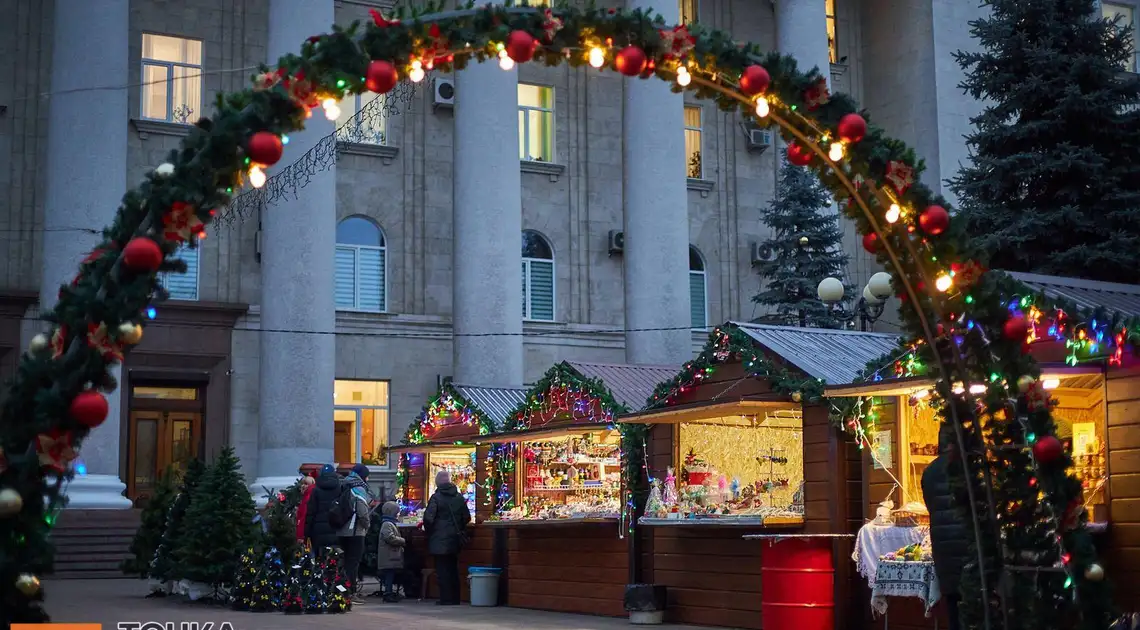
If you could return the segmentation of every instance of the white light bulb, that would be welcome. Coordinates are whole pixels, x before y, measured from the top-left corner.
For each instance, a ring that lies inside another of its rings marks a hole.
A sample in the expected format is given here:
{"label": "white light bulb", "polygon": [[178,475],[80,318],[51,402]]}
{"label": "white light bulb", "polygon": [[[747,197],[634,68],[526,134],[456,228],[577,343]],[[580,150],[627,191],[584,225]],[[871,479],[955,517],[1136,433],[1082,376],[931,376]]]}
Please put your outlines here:
{"label": "white light bulb", "polygon": [[248,175],[250,183],[256,188],[261,188],[266,182],[267,176],[260,166],[254,165],[249,171]]}
{"label": "white light bulb", "polygon": [[829,158],[833,161],[838,161],[844,158],[844,145],[840,142],[835,142],[830,145],[829,152]]}
{"label": "white light bulb", "polygon": [[952,287],[953,283],[951,276],[947,274],[944,274],[935,279],[935,285],[936,289],[941,292],[946,292]]}
{"label": "white light bulb", "polygon": [[590,65],[595,68],[601,68],[605,63],[605,53],[603,49],[594,47],[589,50],[588,60]]}
{"label": "white light bulb", "polygon": [[961,394],[965,392],[964,386],[960,382],[954,384],[952,388],[952,393],[957,394]]}
{"label": "white light bulb", "polygon": [[322,103],[326,118],[329,120],[336,120],[340,117],[341,111],[336,100],[332,98],[327,98]]}
{"label": "white light bulb", "polygon": [[987,390],[987,386],[983,384],[974,384],[970,386],[969,391],[972,394],[977,395],[985,393]]}
{"label": "white light bulb", "polygon": [[514,60],[510,58],[505,50],[499,52],[499,65],[502,70],[508,71],[514,68],[515,64]]}
{"label": "white light bulb", "polygon": [[762,97],[757,100],[755,110],[757,116],[763,118],[769,115],[770,111],[770,107],[769,103],[766,98]]}
{"label": "white light bulb", "polygon": [[1059,387],[1060,383],[1060,379],[1053,378],[1049,378],[1044,380],[1042,384],[1043,388],[1047,390],[1055,389]]}
{"label": "white light bulb", "polygon": [[425,76],[425,73],[423,69],[422,64],[419,60],[414,60],[411,65],[411,68],[408,75],[413,82],[418,82],[423,80]]}
{"label": "white light bulb", "polygon": [[901,215],[901,209],[898,204],[891,204],[891,205],[885,215],[886,220],[890,223],[894,223],[898,221]]}
{"label": "white light bulb", "polygon": [[689,85],[691,81],[691,75],[684,66],[680,66],[677,70],[676,83],[682,87],[685,87]]}

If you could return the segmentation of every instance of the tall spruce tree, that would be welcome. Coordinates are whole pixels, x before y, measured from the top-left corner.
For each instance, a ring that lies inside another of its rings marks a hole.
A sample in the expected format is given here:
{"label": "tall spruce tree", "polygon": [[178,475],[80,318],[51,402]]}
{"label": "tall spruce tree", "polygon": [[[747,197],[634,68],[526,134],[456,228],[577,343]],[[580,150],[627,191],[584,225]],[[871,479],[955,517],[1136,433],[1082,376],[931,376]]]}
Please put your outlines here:
{"label": "tall spruce tree", "polygon": [[257,538],[254,522],[255,506],[232,447],[227,447],[215,459],[206,471],[186,513],[181,538],[175,551],[181,578],[217,587],[235,583],[242,555]]}
{"label": "tall spruce tree", "polygon": [[989,16],[970,22],[971,32],[981,45],[981,52],[959,52],[954,56],[967,74],[962,86],[969,95],[985,101],[988,106],[972,120],[976,130],[966,138],[974,159],[950,183],[962,206],[958,216],[976,245],[990,256],[991,268],[1054,274],[1128,283],[1140,282],[1140,107],[1140,79],[1121,70],[1133,57],[1129,26],[1103,18],[1095,0],[985,0]]}
{"label": "tall spruce tree", "polygon": [[[779,321],[793,325],[828,328],[839,328],[842,324],[817,297],[818,283],[826,277],[843,278],[847,258],[842,249],[842,235],[837,214],[829,209],[829,195],[809,170],[784,161],[776,196],[762,215],[762,222],[772,230],[772,236],[760,246],[771,254],[768,260],[760,264],[759,271],[765,282],[764,290],[752,298],[754,302],[768,307]],[[845,298],[853,296],[851,287],[845,285]]]}
{"label": "tall spruce tree", "polygon": [[166,525],[153,559],[149,573],[150,577],[161,582],[165,582],[180,578],[175,553],[184,532],[185,516],[205,472],[205,466],[198,458],[190,461],[180,483],[177,494],[171,504],[166,517]]}
{"label": "tall spruce tree", "polygon": [[120,566],[124,573],[145,578],[150,575],[152,562],[167,527],[168,515],[177,495],[178,475],[174,468],[168,467],[159,477],[153,491],[140,515],[140,525],[131,544],[130,550],[132,557],[124,561]]}

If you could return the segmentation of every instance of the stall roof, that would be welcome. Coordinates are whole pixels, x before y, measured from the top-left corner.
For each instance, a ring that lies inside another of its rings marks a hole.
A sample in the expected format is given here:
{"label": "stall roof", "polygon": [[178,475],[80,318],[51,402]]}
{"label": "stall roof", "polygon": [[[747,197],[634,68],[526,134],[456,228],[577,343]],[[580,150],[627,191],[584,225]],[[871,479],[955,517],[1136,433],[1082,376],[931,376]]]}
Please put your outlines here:
{"label": "stall roof", "polygon": [[1125,315],[1140,317],[1140,285],[1104,282],[1065,277],[1016,272],[1004,272],[1013,278],[1035,290],[1043,292],[1047,297],[1065,299],[1087,309],[1103,308],[1109,311],[1115,311]]}
{"label": "stall roof", "polygon": [[641,365],[592,363],[569,361],[569,365],[584,377],[601,380],[613,395],[616,400],[631,411],[641,411],[659,383],[670,379],[680,370],[680,366]]}
{"label": "stall roof", "polygon": [[485,387],[462,385],[453,385],[458,392],[469,402],[473,404],[486,414],[497,430],[503,427],[515,408],[525,400],[527,393],[526,389]]}
{"label": "stall roof", "polygon": [[756,324],[745,322],[731,322],[759,344],[809,375],[834,385],[851,383],[865,367],[867,363],[899,348],[899,340],[896,335],[888,334],[816,328],[804,328]]}

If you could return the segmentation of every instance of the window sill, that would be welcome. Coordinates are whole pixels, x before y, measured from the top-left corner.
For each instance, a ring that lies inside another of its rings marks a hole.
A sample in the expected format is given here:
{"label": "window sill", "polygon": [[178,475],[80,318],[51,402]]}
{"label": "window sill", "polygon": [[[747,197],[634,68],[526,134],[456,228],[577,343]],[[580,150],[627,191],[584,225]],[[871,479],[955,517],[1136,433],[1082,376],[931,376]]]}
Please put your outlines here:
{"label": "window sill", "polygon": [[548,162],[527,160],[520,160],[520,167],[522,172],[529,173],[543,174],[548,176],[551,182],[556,182],[566,170],[565,165]]}
{"label": "window sill", "polygon": [[188,135],[190,131],[194,126],[189,124],[174,123],[166,121],[151,120],[143,119],[131,119],[130,123],[137,131],[140,139],[145,140],[149,138],[151,134],[176,137],[184,137]]}
{"label": "window sill", "polygon": [[687,178],[687,189],[693,191],[699,192],[702,198],[708,197],[715,185],[715,181],[699,178],[691,178]]}
{"label": "window sill", "polygon": [[384,165],[390,165],[397,155],[399,151],[398,147],[376,144],[342,141],[338,141],[337,144],[338,151],[347,154],[381,158]]}

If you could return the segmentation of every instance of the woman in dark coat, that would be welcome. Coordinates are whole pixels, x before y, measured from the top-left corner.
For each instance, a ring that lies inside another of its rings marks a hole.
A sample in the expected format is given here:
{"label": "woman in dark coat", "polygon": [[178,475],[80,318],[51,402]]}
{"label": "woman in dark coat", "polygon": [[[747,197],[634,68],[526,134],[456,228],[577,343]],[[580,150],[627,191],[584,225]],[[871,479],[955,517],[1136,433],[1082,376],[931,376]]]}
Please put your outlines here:
{"label": "woman in dark coat", "polygon": [[956,460],[956,450],[954,446],[954,437],[949,430],[942,430],[939,441],[940,453],[928,466],[922,476],[921,482],[923,497],[930,515],[930,533],[933,559],[942,597],[946,604],[949,620],[949,630],[960,630],[957,607],[961,599],[960,584],[962,569],[969,554],[968,530],[959,513],[949,479],[949,466]]}
{"label": "woman in dark coat", "polygon": [[318,554],[322,554],[326,548],[336,546],[338,542],[337,535],[337,529],[330,524],[328,518],[334,502],[341,496],[341,479],[332,465],[326,464],[322,468],[314,488],[310,495],[306,511],[305,533],[313,548]]}
{"label": "woman in dark coat", "polygon": [[445,471],[440,471],[436,477],[436,489],[429,501],[424,516],[423,524],[428,540],[428,551],[434,556],[436,574],[440,596],[438,605],[460,605],[460,578],[458,570],[458,555],[462,546],[462,534],[471,520],[471,515],[465,499],[450,480],[450,475]]}

